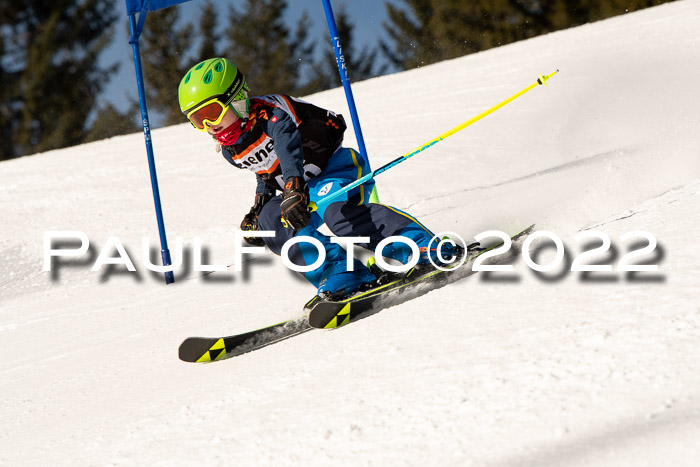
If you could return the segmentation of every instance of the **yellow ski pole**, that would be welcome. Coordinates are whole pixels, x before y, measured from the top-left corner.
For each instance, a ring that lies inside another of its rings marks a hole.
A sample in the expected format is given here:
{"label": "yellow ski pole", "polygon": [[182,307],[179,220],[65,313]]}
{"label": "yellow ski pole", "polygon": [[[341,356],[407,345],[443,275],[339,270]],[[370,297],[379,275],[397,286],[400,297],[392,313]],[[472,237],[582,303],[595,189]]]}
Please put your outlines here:
{"label": "yellow ski pole", "polygon": [[381,173],[386,171],[400,163],[454,134],[462,130],[487,116],[511,102],[539,85],[546,85],[547,81],[559,71],[558,69],[548,75],[539,75],[537,81],[524,89],[496,105],[433,139],[412,151],[401,156],[392,161],[360,178],[346,186],[334,192],[329,194],[317,202],[309,205],[310,210],[316,210],[317,206],[327,204],[341,195],[366,182]]}

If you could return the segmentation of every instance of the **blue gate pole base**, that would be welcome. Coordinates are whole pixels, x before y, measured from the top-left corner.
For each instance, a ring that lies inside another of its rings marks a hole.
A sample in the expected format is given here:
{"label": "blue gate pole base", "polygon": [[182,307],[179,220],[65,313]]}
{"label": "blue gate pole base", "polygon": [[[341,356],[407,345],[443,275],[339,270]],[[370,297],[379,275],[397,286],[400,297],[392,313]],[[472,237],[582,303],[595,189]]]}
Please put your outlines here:
{"label": "blue gate pole base", "polygon": [[[166,250],[161,250],[162,261],[164,266],[171,266],[172,264],[170,253],[168,249],[164,249]],[[173,271],[165,271],[165,278],[166,284],[174,283],[174,275]]]}

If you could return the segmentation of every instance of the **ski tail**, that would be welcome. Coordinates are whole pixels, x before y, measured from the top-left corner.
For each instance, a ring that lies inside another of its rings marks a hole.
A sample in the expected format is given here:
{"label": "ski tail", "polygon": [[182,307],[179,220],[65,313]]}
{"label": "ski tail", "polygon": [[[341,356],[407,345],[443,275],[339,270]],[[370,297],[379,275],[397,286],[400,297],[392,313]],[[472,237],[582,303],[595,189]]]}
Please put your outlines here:
{"label": "ski tail", "polygon": [[245,333],[222,337],[190,337],[184,340],[179,348],[179,357],[182,361],[194,363],[207,363],[237,356],[281,341],[312,329],[308,324],[306,316],[302,316],[270,326]]}

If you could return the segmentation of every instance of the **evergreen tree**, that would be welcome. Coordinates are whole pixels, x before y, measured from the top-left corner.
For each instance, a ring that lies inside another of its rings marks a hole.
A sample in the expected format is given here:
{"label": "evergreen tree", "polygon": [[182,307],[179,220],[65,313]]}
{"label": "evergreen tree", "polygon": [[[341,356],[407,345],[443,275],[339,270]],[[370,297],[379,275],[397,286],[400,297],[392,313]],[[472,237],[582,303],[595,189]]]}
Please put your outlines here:
{"label": "evergreen tree", "polygon": [[[354,38],[354,27],[345,7],[341,5],[336,14],[336,25],[349,78],[353,81],[364,80],[384,73],[386,66],[376,67],[376,57],[379,49],[364,47],[361,51],[356,53]],[[340,81],[336,57],[333,49],[330,46],[323,56],[321,64],[317,67],[319,78],[318,89],[327,89],[338,86]]]}
{"label": "evergreen tree", "polygon": [[239,11],[231,4],[225,34],[228,40],[228,46],[224,55],[240,68],[244,74],[253,94],[282,93],[295,94],[309,85],[310,80],[305,77],[306,68],[313,67],[312,55],[315,44],[308,41],[308,32],[309,20],[306,14],[302,16],[293,34],[286,26],[283,18],[288,5],[286,0],[245,0],[243,10]]}
{"label": "evergreen tree", "polygon": [[404,0],[406,9],[387,3],[389,22],[384,24],[393,45],[381,42],[382,50],[392,62],[401,69],[407,69],[461,56],[528,37],[530,33],[525,21],[523,13],[516,0],[475,0],[467,2],[456,0]]}
{"label": "evergreen tree", "polygon": [[138,102],[130,102],[129,108],[123,113],[117,110],[111,103],[107,103],[100,109],[96,118],[85,137],[83,142],[90,142],[141,131],[141,126],[136,122],[136,117],[141,115]]}
{"label": "evergreen tree", "polygon": [[386,3],[389,23],[384,23],[385,30],[394,46],[380,40],[380,47],[389,60],[400,69],[408,69],[438,61],[440,56],[435,35],[435,30],[432,25],[436,10],[434,6],[435,0],[402,0],[407,10],[399,7],[392,3]]}
{"label": "evergreen tree", "polygon": [[178,103],[177,94],[180,81],[190,66],[192,59],[186,56],[192,43],[192,38],[196,37],[194,25],[190,22],[180,23],[180,8],[175,6],[148,13],[140,44],[146,95],[149,111],[154,110],[163,120],[163,125],[179,124],[184,121]]}
{"label": "evergreen tree", "polygon": [[78,144],[82,142],[88,131],[87,124],[98,97],[116,66],[105,69],[98,66],[97,59],[111,37],[111,26],[117,16],[112,2],[105,0],[28,0],[23,2],[4,2],[0,8],[0,74],[2,81],[0,88],[0,133],[2,140],[0,159],[7,159],[37,152]]}
{"label": "evergreen tree", "polygon": [[[17,118],[17,104],[19,103],[15,86],[18,80],[12,70],[3,67],[3,60],[0,60],[0,93],[0,160],[8,159],[14,156],[15,152],[13,145],[13,134],[15,130]],[[5,57],[5,44],[9,42],[0,32],[0,57]],[[0,17],[4,17],[3,12],[4,7],[0,7]]]}
{"label": "evergreen tree", "polygon": [[[315,72],[317,65],[313,59],[316,42],[308,40],[308,32],[311,28],[311,21],[306,11],[304,11],[301,16],[297,24],[290,46],[290,51],[295,59],[290,62],[290,69],[296,76],[296,88],[289,93],[300,95],[304,95],[323,90],[320,79]],[[274,92],[281,92],[288,93],[286,90],[278,90]]]}
{"label": "evergreen tree", "polygon": [[393,44],[382,42],[381,49],[390,60],[402,70],[453,58],[542,34],[603,19],[620,14],[664,3],[671,0],[469,0],[401,0],[402,6],[386,3],[389,20],[384,26]]}
{"label": "evergreen tree", "polygon": [[214,5],[211,0],[206,0],[202,7],[199,25],[199,32],[201,43],[195,60],[203,60],[220,56],[220,53],[217,47],[218,39],[217,29],[218,27],[218,13]]}

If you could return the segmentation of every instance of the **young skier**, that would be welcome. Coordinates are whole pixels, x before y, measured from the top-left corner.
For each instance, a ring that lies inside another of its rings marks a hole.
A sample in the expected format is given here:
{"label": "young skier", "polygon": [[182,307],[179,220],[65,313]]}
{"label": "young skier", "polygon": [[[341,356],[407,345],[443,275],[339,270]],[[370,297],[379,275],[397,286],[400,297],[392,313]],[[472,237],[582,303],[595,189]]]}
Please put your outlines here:
{"label": "young skier", "polygon": [[[263,238],[247,237],[246,241],[252,245],[266,245],[279,256],[285,243],[297,235],[314,237],[325,247],[326,261],[314,270],[303,274],[318,290],[318,295],[336,298],[370,286],[378,278],[356,258],[352,270],[348,270],[346,251],[317,230],[324,222],[334,235],[341,237],[369,237],[369,242],[359,245],[374,250],[380,241],[391,236],[401,236],[411,240],[419,246],[422,255],[416,268],[428,267],[430,254],[434,262],[439,259],[435,251],[426,251],[434,235],[411,216],[392,207],[368,202],[374,183],[373,179],[347,193],[337,200],[310,213],[309,204],[363,176],[370,170],[365,157],[352,149],[340,146],[346,126],[342,116],[287,95],[276,94],[248,98],[249,89],[241,71],[226,58],[213,58],[201,62],[190,69],[181,80],[178,92],[181,111],[196,129],[209,134],[220,144],[224,158],[235,167],[255,171],[257,182],[253,206],[244,217],[240,227],[245,231],[274,231],[276,236]],[[306,242],[293,244],[288,253],[289,259],[298,266],[312,265],[319,258],[316,246]],[[412,250],[408,244],[395,242],[384,248],[383,255],[405,264],[411,259]],[[448,256],[455,251],[443,247],[442,257]]]}

